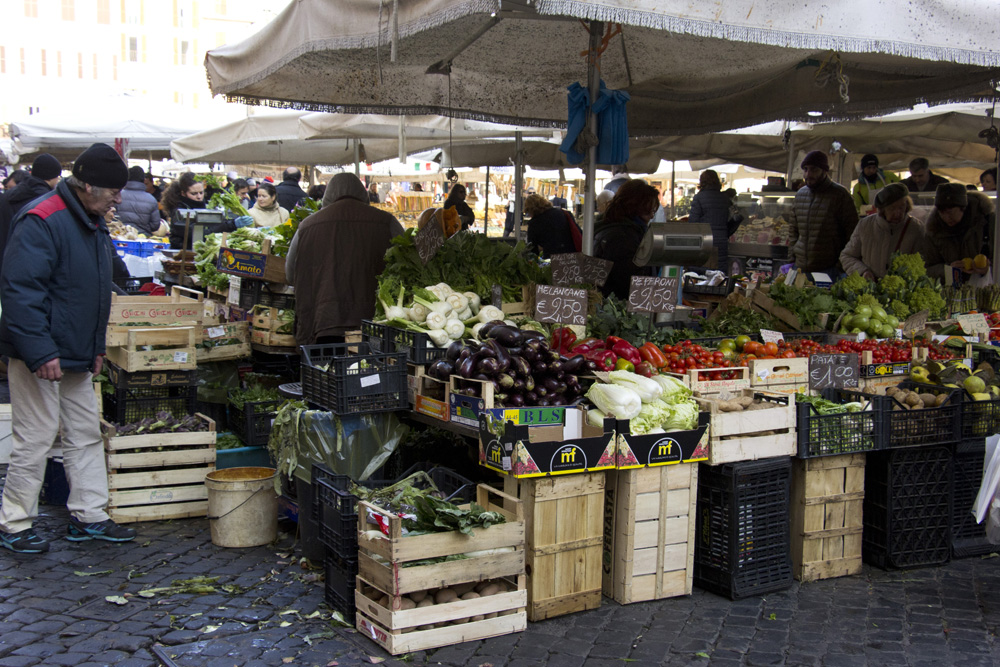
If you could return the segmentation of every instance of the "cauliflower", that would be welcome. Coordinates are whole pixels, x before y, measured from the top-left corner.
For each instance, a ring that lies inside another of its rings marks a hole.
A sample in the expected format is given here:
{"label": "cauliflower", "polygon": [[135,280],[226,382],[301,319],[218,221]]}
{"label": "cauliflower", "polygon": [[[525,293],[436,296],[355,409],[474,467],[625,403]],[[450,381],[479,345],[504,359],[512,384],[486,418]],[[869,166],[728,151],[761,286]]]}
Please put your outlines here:
{"label": "cauliflower", "polygon": [[845,300],[853,305],[858,295],[868,293],[871,288],[871,283],[856,272],[854,272],[834,284],[831,289],[833,295],[837,298]]}
{"label": "cauliflower", "polygon": [[900,277],[909,282],[918,280],[926,275],[926,268],[923,259],[919,253],[909,254],[904,254],[896,253],[891,257],[889,273]]}
{"label": "cauliflower", "polygon": [[906,280],[898,275],[887,274],[878,281],[878,289],[883,298],[890,300],[901,298],[902,293],[906,286]]}
{"label": "cauliflower", "polygon": [[897,299],[893,299],[890,304],[890,309],[893,315],[902,321],[903,320],[910,316],[911,312],[910,308],[903,302]]}
{"label": "cauliflower", "polygon": [[929,317],[933,319],[937,319],[944,316],[946,308],[946,304],[944,300],[936,289],[929,287],[918,287],[911,295],[907,304],[910,308],[912,312],[919,312],[925,309],[929,311]]}

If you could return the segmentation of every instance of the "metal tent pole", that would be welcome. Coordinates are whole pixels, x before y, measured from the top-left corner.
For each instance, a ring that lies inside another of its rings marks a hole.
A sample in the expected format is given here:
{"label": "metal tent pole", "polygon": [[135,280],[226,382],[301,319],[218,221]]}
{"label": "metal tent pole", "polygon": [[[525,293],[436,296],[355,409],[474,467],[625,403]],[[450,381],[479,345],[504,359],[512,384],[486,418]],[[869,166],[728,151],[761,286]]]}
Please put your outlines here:
{"label": "metal tent pole", "polygon": [[[596,203],[596,195],[595,191],[596,173],[597,145],[588,148],[588,161],[586,166],[585,175],[584,212],[582,235],[582,252],[589,255],[593,254],[594,218]],[[600,21],[590,21],[590,47],[588,59],[588,85],[591,107],[599,95],[599,87],[600,79],[596,62],[601,44],[601,38],[604,28],[604,23]],[[597,133],[597,115],[588,109],[587,127],[595,136]]]}
{"label": "metal tent pole", "polygon": [[515,133],[515,173],[514,190],[515,188],[514,231],[515,239],[521,240],[521,228],[523,204],[522,196],[523,186],[523,172],[522,133],[519,131]]}

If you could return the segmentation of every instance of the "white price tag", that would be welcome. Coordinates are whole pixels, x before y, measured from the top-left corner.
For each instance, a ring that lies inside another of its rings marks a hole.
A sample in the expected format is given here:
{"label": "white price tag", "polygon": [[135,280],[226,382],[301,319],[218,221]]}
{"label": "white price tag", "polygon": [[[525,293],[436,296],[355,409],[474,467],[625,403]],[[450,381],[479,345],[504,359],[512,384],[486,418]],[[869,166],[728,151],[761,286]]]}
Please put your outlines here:
{"label": "white price tag", "polygon": [[173,353],[173,361],[176,363],[187,363],[188,359],[188,353],[179,351]]}
{"label": "white price tag", "polygon": [[380,378],[379,374],[376,374],[360,378],[360,383],[363,388],[371,387],[380,383]]}
{"label": "white price tag", "polygon": [[865,333],[866,332],[859,332],[857,335],[857,340],[860,342],[865,341],[867,337]]}
{"label": "white price tag", "polygon": [[783,333],[777,331],[769,330],[765,330],[761,329],[760,334],[762,339],[765,343],[772,342],[776,343],[784,341]]}
{"label": "white price tag", "polygon": [[511,457],[505,455],[502,459],[502,467],[505,471],[509,471],[512,469],[511,462]]}
{"label": "white price tag", "polygon": [[210,338],[219,338],[225,336],[225,328],[220,326],[216,327],[208,327],[208,334]]}
{"label": "white price tag", "polygon": [[768,369],[764,368],[757,371],[756,373],[757,377],[761,380],[765,380],[770,374]]}
{"label": "white price tag", "polygon": [[902,329],[897,328],[896,330],[895,328],[895,338],[898,339],[902,339],[903,337],[903,333]]}

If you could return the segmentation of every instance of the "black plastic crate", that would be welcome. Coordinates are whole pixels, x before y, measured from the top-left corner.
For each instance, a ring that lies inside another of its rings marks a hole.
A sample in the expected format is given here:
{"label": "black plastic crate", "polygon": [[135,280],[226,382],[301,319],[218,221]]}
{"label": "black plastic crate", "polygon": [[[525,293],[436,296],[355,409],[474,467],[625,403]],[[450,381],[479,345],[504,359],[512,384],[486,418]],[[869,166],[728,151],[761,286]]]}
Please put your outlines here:
{"label": "black plastic crate", "polygon": [[104,393],[102,398],[104,419],[115,424],[125,424],[137,422],[147,417],[154,417],[158,411],[166,411],[179,418],[196,412],[197,386],[117,387],[110,393]]}
{"label": "black plastic crate", "polygon": [[[319,534],[321,542],[340,557],[348,559],[357,557],[357,497],[350,493],[351,479],[345,475],[335,475],[322,465],[313,464],[313,484],[315,488],[316,506],[318,510]],[[395,479],[366,480],[358,483],[369,488],[383,488],[408,477],[418,471],[426,472],[445,499],[456,504],[462,504],[475,500],[476,484],[447,468],[426,463],[417,463]]]}
{"label": "black plastic crate", "polygon": [[299,382],[301,374],[301,360],[299,354],[273,354],[261,353],[254,351],[252,371],[256,373],[276,376],[288,382]]}
{"label": "black plastic crate", "polygon": [[697,522],[694,561],[694,585],[734,600],[789,588],[793,582],[790,548],[790,521],[788,501],[790,490],[791,463],[788,456],[714,466],[700,464],[698,477]]}
{"label": "black plastic crate", "polygon": [[250,310],[256,305],[286,309],[295,309],[295,295],[272,290],[266,281],[247,278],[242,278],[240,284],[239,307],[245,310]]}
{"label": "black plastic crate", "polygon": [[391,351],[404,353],[407,359],[412,363],[420,365],[428,364],[443,358],[447,348],[439,348],[433,345],[426,333],[400,329],[389,325],[388,330],[388,339]]}
{"label": "black plastic crate", "polygon": [[140,295],[146,293],[141,290],[143,285],[153,282],[153,276],[143,277],[134,277],[130,276],[128,277],[113,278],[113,283],[123,290],[129,295]]}
{"label": "black plastic crate", "polygon": [[736,281],[736,276],[731,276],[721,284],[712,286],[704,285],[696,285],[694,278],[685,278],[683,286],[683,294],[700,295],[718,295],[725,296],[731,293]]}
{"label": "black plastic crate", "polygon": [[340,344],[301,346],[303,360],[301,370],[303,397],[308,402],[339,415],[369,413],[403,410],[408,408],[406,355],[402,353],[372,353],[366,343],[359,343],[357,353],[351,353],[352,344]]}
{"label": "black plastic crate", "polygon": [[229,392],[229,427],[238,438],[247,446],[267,446],[272,423],[281,400],[245,401],[242,407],[237,407],[232,398],[232,392]]}
{"label": "black plastic crate", "polygon": [[340,612],[344,617],[345,621],[353,625],[355,612],[355,599],[356,577],[358,573],[358,559],[344,560],[328,550],[324,560],[325,572],[325,600],[332,609]]}
{"label": "black plastic crate", "polygon": [[383,352],[394,352],[389,334],[389,327],[384,324],[374,322],[370,320],[362,320],[360,329],[363,342],[368,344],[371,351],[376,353]]}
{"label": "black plastic crate", "polygon": [[126,371],[106,359],[104,366],[110,382],[117,388],[173,387],[182,387],[195,385],[197,381],[197,370],[136,371],[132,372]]}
{"label": "black plastic crate", "polygon": [[[864,411],[822,415],[810,404],[805,402],[796,402],[797,419],[796,424],[798,452],[797,458],[811,458],[877,450],[882,442],[882,428],[884,420],[877,406],[869,400],[861,399],[868,409]],[[858,398],[857,394],[852,394],[834,389],[823,390],[823,399],[839,402],[850,402]]]}
{"label": "black plastic crate", "polygon": [[985,523],[979,525],[972,514],[971,509],[979,491],[982,480],[985,452],[985,444],[983,440],[969,443],[963,443],[955,453],[952,507],[952,558],[963,558],[984,555],[1000,550],[998,546],[990,543],[986,537]]}
{"label": "black plastic crate", "polygon": [[910,410],[898,406],[903,405],[892,397],[852,391],[843,393],[847,396],[864,397],[868,400],[872,400],[881,411],[883,416],[882,435],[882,446],[878,449],[888,449],[937,445],[956,445],[961,438],[961,430],[962,390],[945,388],[931,385],[923,385],[904,379],[898,386],[902,389],[910,389],[922,394],[925,389],[930,393],[948,392],[948,399],[939,407]]}
{"label": "black plastic crate", "polygon": [[938,394],[944,392],[956,395],[960,405],[960,417],[959,438],[961,442],[972,441],[982,441],[988,436],[1000,431],[1000,399],[977,400],[964,389],[953,389],[931,384],[918,383],[910,380],[900,383],[901,387],[924,393]]}
{"label": "black plastic crate", "polygon": [[863,518],[862,555],[866,562],[884,569],[902,569],[944,564],[950,560],[951,544],[953,462],[952,448],[947,445],[899,449],[869,454],[866,461]]}

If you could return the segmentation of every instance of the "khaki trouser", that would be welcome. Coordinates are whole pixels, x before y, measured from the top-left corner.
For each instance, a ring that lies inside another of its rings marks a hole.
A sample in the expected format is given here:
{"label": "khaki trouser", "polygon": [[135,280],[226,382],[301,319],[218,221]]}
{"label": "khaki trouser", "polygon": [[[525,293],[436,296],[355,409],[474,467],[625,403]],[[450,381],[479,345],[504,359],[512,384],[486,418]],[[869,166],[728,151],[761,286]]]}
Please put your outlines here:
{"label": "khaki trouser", "polygon": [[13,446],[0,508],[0,531],[17,532],[30,528],[38,512],[38,499],[43,480],[48,454],[62,425],[63,462],[70,489],[67,506],[72,516],[84,523],[100,522],[109,518],[105,510],[108,502],[107,476],[96,401],[90,372],[63,373],[62,381],[56,382],[40,379],[31,372],[22,360],[10,359],[8,377],[11,398]]}

